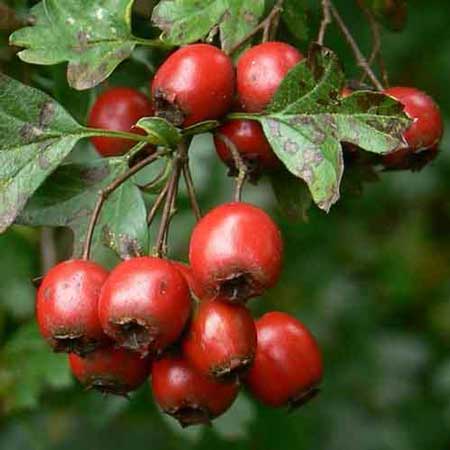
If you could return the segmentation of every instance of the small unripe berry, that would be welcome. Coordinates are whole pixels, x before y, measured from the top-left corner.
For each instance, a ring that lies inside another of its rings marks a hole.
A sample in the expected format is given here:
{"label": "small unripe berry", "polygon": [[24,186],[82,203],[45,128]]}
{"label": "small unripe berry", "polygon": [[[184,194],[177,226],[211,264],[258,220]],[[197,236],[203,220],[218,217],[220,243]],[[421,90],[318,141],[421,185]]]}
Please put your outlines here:
{"label": "small unripe berry", "polygon": [[292,407],[300,406],[317,393],[323,371],[321,353],[314,338],[304,325],[290,315],[279,312],[272,312],[266,314],[256,321],[257,337],[257,350],[254,362],[246,378],[246,383],[253,395],[263,403],[270,406],[277,407],[289,404]]}
{"label": "small unripe berry", "polygon": [[239,391],[239,386],[237,382],[223,383],[218,382],[211,378],[202,375],[192,368],[188,361],[181,357],[168,356],[154,362],[152,368],[152,377],[151,382],[154,399],[164,412],[176,418],[183,427],[199,424],[206,424],[226,411],[232,405]]}
{"label": "small unripe berry", "polygon": [[138,354],[122,349],[115,349],[110,346],[108,347],[100,348],[86,356],[82,357],[72,354],[69,355],[69,361],[72,373],[86,389],[95,389],[102,392],[119,395],[126,395],[127,393],[136,389],[146,380],[150,370],[150,360],[147,358],[141,358]]}
{"label": "small unripe berry", "polygon": [[[145,117],[153,116],[153,109],[150,101],[143,93],[131,88],[119,87],[107,90],[100,95],[95,102],[89,116],[88,125],[93,128],[97,128],[114,131],[120,131],[129,132],[137,134],[145,134],[144,131],[133,127],[140,118]],[[99,153],[103,156],[117,156],[125,153],[136,144],[136,141],[126,139],[96,136],[90,139]],[[154,147],[146,146],[147,150],[152,151]]]}
{"label": "small unripe berry", "polygon": [[158,353],[176,340],[182,332],[190,313],[191,302],[188,285],[183,277],[171,263],[163,259],[151,257],[139,257],[124,261],[115,268],[111,273],[103,287],[99,302],[99,317],[105,333],[118,343],[121,347],[136,351],[144,355],[148,353]]}
{"label": "small unripe berry", "polygon": [[94,262],[81,260],[69,260],[53,267],[44,278],[38,290],[36,300],[36,312],[37,320],[41,334],[56,352],[72,352],[82,355],[88,353],[104,343],[107,339],[103,332],[98,316],[97,310],[100,291],[108,275],[105,269]]}
{"label": "small unripe berry", "polygon": [[252,365],[256,349],[256,331],[254,322],[249,312],[244,306],[215,299],[201,303],[196,314],[192,320],[188,334],[183,343],[183,350],[186,357],[199,372],[207,376],[212,376],[219,380],[225,380],[230,379],[245,372]]}
{"label": "small unripe berry", "polygon": [[219,127],[214,136],[214,140],[216,151],[223,162],[232,168],[235,167],[233,156],[227,140],[233,145],[250,168],[257,171],[261,169],[273,169],[279,167],[279,161],[266,138],[260,124],[258,122],[250,120],[232,120]]}
{"label": "small unripe berry", "polygon": [[281,269],[283,243],[279,229],[269,216],[262,210],[249,204],[236,202],[221,205],[213,209],[198,222],[193,231],[190,242],[189,257],[193,275],[210,299],[217,296],[232,301],[239,302],[261,294],[277,282]]}
{"label": "small unripe berry", "polygon": [[290,45],[282,42],[266,42],[250,48],[241,55],[237,64],[237,92],[242,109],[247,112],[262,112],[271,100],[288,71],[303,59],[303,55],[296,49]]}
{"label": "small unripe berry", "polygon": [[219,118],[228,111],[232,103],[234,91],[234,68],[231,60],[226,54],[216,47],[208,44],[192,44],[179,49],[169,56],[157,71],[151,85],[151,89],[156,115],[164,118],[176,125],[185,127],[206,120]]}

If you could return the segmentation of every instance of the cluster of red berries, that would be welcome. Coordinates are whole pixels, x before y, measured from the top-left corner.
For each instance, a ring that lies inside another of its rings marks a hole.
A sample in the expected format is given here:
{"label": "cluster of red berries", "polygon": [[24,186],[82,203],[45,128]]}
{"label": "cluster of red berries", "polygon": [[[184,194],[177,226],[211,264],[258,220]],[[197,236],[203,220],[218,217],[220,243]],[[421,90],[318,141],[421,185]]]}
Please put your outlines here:
{"label": "cluster of red berries", "polygon": [[149,375],[155,400],[165,412],[177,418],[183,426],[208,422],[228,409],[238,394],[241,382],[263,403],[273,406],[300,405],[316,393],[322,377],[322,364],[320,351],[312,335],[299,321],[285,313],[271,312],[254,321],[244,303],[250,298],[260,295],[276,284],[281,271],[283,244],[279,229],[269,216],[259,208],[245,203],[228,203],[215,208],[202,218],[195,227],[190,240],[189,257],[190,265],[155,257],[137,257],[123,261],[109,273],[96,263],[85,260],[71,260],[58,264],[44,277],[37,294],[37,319],[41,333],[55,351],[68,352],[72,373],[85,387],[123,395],[139,387]]}
{"label": "cluster of red berries", "polygon": [[[89,126],[119,131],[143,132],[133,127],[139,118],[155,114],[168,120],[177,126],[187,127],[202,121],[221,118],[229,111],[262,112],[269,103],[288,71],[303,59],[303,55],[291,45],[281,42],[267,42],[253,47],[242,54],[235,69],[231,59],[216,47],[206,44],[194,44],[183,47],[170,55],[157,71],[151,83],[152,101],[137,90],[126,88],[114,88],[103,93],[96,101],[89,119]],[[437,147],[443,132],[443,124],[439,108],[429,96],[415,88],[395,87],[383,91],[404,104],[406,113],[414,122],[404,135],[407,146],[385,157],[384,164],[390,168],[406,168],[410,159],[419,156],[431,159],[436,155]],[[217,154],[228,165],[233,167],[234,163],[230,149],[231,144],[235,147],[251,168],[269,170],[277,168],[279,161],[273,152],[258,122],[249,120],[229,120],[216,130],[214,138]],[[101,155],[108,156],[122,154],[131,148],[133,142],[118,138],[96,137],[92,141]],[[342,96],[351,94],[351,90],[343,89]]]}

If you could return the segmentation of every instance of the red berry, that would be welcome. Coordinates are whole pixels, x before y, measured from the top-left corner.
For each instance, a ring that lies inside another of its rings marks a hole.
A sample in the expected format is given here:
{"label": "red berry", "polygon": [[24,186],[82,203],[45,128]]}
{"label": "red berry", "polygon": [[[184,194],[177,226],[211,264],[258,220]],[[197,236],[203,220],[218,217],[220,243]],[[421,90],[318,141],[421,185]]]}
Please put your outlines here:
{"label": "red berry", "polygon": [[208,423],[213,419],[224,413],[233,403],[239,391],[239,386],[237,382],[221,383],[202,375],[193,369],[186,359],[179,357],[166,357],[154,362],[152,368],[152,387],[154,399],[164,412],[176,418],[183,427],[191,425]]}
{"label": "red berry", "polygon": [[253,361],[256,350],[256,329],[250,313],[244,306],[230,303],[216,299],[201,303],[196,315],[192,321],[189,333],[183,344],[183,349],[186,357],[199,372],[223,380],[229,379],[247,370]]}
{"label": "red berry", "polygon": [[217,119],[227,112],[232,104],[234,91],[234,69],[231,59],[219,49],[211,45],[205,44],[192,44],[178,50],[168,57],[155,74],[151,87],[156,114],[167,119],[176,125],[188,126],[209,119]]}
{"label": "red berry", "polygon": [[353,92],[353,90],[352,89],[348,87],[344,87],[341,91],[341,97],[344,98],[350,96]]}
{"label": "red berry", "polygon": [[[128,88],[112,88],[99,96],[94,104],[89,117],[88,125],[93,128],[97,128],[115,131],[131,132],[137,134],[144,134],[144,131],[133,127],[137,121],[143,117],[153,116],[153,109],[149,99],[145,95],[134,89]],[[118,138],[100,137],[93,137],[91,140],[99,153],[104,156],[114,156],[121,155],[127,152],[137,142],[130,140]]]}
{"label": "red berry", "polygon": [[226,138],[235,146],[237,150],[246,162],[250,163],[250,167],[254,166],[261,169],[273,169],[279,167],[279,162],[264,134],[260,124],[258,122],[250,120],[233,120],[226,123],[217,130],[214,137],[215,146],[217,153],[223,162],[233,168],[234,166],[234,160],[228,144]]}
{"label": "red berry", "polygon": [[210,297],[218,296],[226,298],[232,301],[242,301],[261,294],[268,288],[274,286],[278,279],[281,268],[283,245],[279,229],[269,216],[259,208],[245,203],[228,203],[215,208],[202,218],[197,224],[192,234],[190,243],[189,256],[193,275],[204,291]]}
{"label": "red berry", "polygon": [[245,112],[261,112],[268,105],[288,71],[303,59],[303,55],[296,49],[290,45],[282,42],[269,42],[257,45],[244,52],[239,59],[237,66],[237,91],[241,106]]}
{"label": "red berry", "polygon": [[257,350],[255,359],[246,379],[246,383],[255,397],[265,404],[276,407],[288,404],[292,406],[298,406],[304,403],[318,392],[317,388],[322,378],[322,366],[321,353],[314,338],[306,328],[298,320],[287,314],[279,312],[272,312],[266,314],[256,321],[257,337]]}
{"label": "red berry", "polygon": [[140,257],[127,260],[118,265],[110,274],[101,292],[99,303],[99,315],[104,331],[122,347],[139,352],[144,355],[150,352],[159,352],[175,341],[181,333],[189,317],[191,304],[188,286],[183,277],[173,265],[167,261],[159,258],[149,257]]}
{"label": "red berry", "polygon": [[37,320],[41,334],[53,348],[57,352],[73,352],[82,355],[92,351],[107,340],[98,318],[97,308],[100,291],[108,275],[107,271],[102,267],[91,261],[77,260],[70,260],[54,266],[44,278],[37,292],[36,305]]}
{"label": "red berry", "polygon": [[170,261],[182,275],[184,278],[190,289],[192,294],[198,299],[204,299],[206,295],[203,291],[202,288],[194,277],[192,273],[191,267],[187,264],[177,261]]}
{"label": "red berry", "polygon": [[408,87],[392,87],[384,91],[384,93],[394,98],[403,104],[405,113],[414,120],[409,129],[405,132],[404,137],[412,151],[431,148],[436,146],[439,142],[443,133],[443,124],[441,114],[437,105],[432,98],[423,92],[417,89]]}
{"label": "red berry", "polygon": [[98,349],[84,357],[80,357],[74,354],[69,354],[69,362],[73,374],[79,381],[84,386],[88,389],[95,389],[105,393],[123,395],[138,388],[146,379],[150,370],[150,362],[148,358],[141,358],[138,354],[122,349],[114,349],[112,346]]}

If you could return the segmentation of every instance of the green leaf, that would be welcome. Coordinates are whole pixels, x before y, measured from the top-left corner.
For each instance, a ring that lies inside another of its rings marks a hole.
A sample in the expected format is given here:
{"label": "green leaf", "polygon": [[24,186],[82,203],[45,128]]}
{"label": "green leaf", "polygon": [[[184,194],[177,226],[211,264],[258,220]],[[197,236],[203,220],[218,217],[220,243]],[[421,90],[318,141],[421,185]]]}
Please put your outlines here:
{"label": "green leaf", "polygon": [[72,381],[66,355],[56,354],[52,352],[40,335],[34,321],[21,327],[4,346],[0,354],[0,395],[4,408],[9,412],[38,407],[39,395],[49,387],[56,390],[61,390],[72,386]]}
{"label": "green leaf", "polygon": [[76,142],[86,134],[86,130],[77,123],[62,107],[47,95],[33,88],[0,74],[0,232],[4,231],[14,220],[26,203],[29,198],[47,177],[62,161],[69,154]]}
{"label": "green leaf", "polygon": [[308,37],[308,29],[306,17],[307,1],[305,0],[286,0],[283,4],[283,9],[281,17],[284,23],[291,34],[301,41],[305,41]]}
{"label": "green leaf", "polygon": [[345,78],[336,56],[331,50],[313,44],[308,60],[300,63],[287,74],[268,109],[267,114],[253,117],[261,122],[265,133],[273,149],[289,171],[306,182],[317,205],[326,211],[339,199],[339,188],[343,172],[343,160],[341,142],[351,143],[371,152],[382,154],[392,152],[404,143],[402,135],[410,123],[403,111],[403,106],[391,98],[375,92],[357,92],[342,100],[339,94],[344,84]]}
{"label": "green leaf", "polygon": [[19,58],[28,63],[50,65],[68,61],[67,76],[70,86],[79,90],[91,88],[107,78],[116,67],[130,55],[136,43],[136,39],[131,34],[130,16],[133,0],[44,0],[32,8],[31,12],[34,22],[33,26],[23,28],[13,33],[10,37],[10,44],[26,49],[19,52]]}
{"label": "green leaf", "polygon": [[286,219],[292,222],[308,222],[308,211],[312,204],[312,199],[308,187],[304,181],[294,176],[285,170],[281,170],[271,174],[270,179],[273,190],[278,202],[279,208]]}
{"label": "green leaf", "polygon": [[172,148],[178,144],[182,138],[180,131],[174,126],[163,118],[153,117],[146,117],[141,119],[136,123],[136,127],[138,127],[144,130],[150,138],[154,139],[155,144],[164,146]]}
{"label": "green leaf", "polygon": [[407,19],[407,4],[406,0],[365,0],[363,1],[379,22],[383,24],[386,27],[393,31],[400,31],[405,27]]}
{"label": "green leaf", "polygon": [[228,51],[256,26],[264,11],[264,0],[209,0],[205,1],[193,0],[163,0],[155,7],[152,17],[154,24],[163,30],[163,39],[172,45],[182,45],[205,39],[217,26],[220,30],[221,46],[224,51]]}
{"label": "green leaf", "polygon": [[[127,170],[128,166],[124,158],[109,158],[81,164],[68,163],[61,165],[36,193],[23,212],[19,219],[21,223],[35,226],[40,225],[70,227],[74,233],[74,257],[80,256],[81,254],[88,223],[98,196],[98,192]],[[148,231],[146,221],[146,209],[144,201],[138,187],[129,179],[121,185],[107,200],[103,207],[95,230],[92,248],[93,255],[98,254],[105,245],[115,251],[121,257],[137,256],[146,253],[148,249]]]}

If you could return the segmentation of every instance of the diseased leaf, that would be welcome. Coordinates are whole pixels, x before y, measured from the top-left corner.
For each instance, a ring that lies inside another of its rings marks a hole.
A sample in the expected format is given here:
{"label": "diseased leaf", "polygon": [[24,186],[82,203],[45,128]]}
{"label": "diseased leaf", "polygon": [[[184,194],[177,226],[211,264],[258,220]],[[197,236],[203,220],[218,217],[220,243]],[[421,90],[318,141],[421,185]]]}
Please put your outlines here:
{"label": "diseased leaf", "polygon": [[308,60],[300,63],[288,73],[274,97],[266,115],[255,116],[261,123],[272,148],[290,172],[306,181],[316,204],[327,212],[339,198],[339,188],[343,172],[343,160],[341,142],[348,142],[368,151],[380,154],[392,152],[404,143],[402,135],[410,123],[403,111],[403,106],[391,98],[376,92],[357,92],[342,100],[339,94],[344,84],[345,78],[335,54],[330,50],[313,44]]}
{"label": "diseased leaf", "polygon": [[[128,166],[124,158],[108,158],[81,164],[68,163],[61,165],[36,193],[23,212],[19,219],[20,223],[36,226],[40,225],[70,227],[74,233],[74,257],[80,256],[88,223],[98,196],[98,192],[127,170]],[[146,253],[148,249],[148,231],[146,221],[146,210],[144,201],[138,187],[130,179],[121,185],[105,202],[95,230],[92,249],[94,255],[105,245],[115,251],[121,257],[137,256]]]}
{"label": "diseased leaf", "polygon": [[29,198],[47,177],[65,158],[79,139],[87,135],[87,131],[76,122],[62,107],[47,95],[33,88],[0,74],[0,232],[4,231],[14,220],[26,203]]}
{"label": "diseased leaf", "polygon": [[163,30],[163,38],[169,43],[175,45],[182,45],[205,39],[215,27],[219,28],[222,48],[225,52],[229,50],[257,25],[264,11],[264,0],[209,0],[205,1],[193,0],[163,0],[155,7],[152,17],[153,23]]}
{"label": "diseased leaf", "polygon": [[308,37],[308,29],[306,17],[307,1],[305,0],[286,0],[283,4],[283,9],[281,17],[286,26],[291,34],[301,41],[305,41]]}
{"label": "diseased leaf", "polygon": [[285,170],[281,170],[271,174],[270,179],[272,187],[282,213],[290,222],[308,222],[308,211],[312,204],[312,199],[308,187],[304,181],[292,175]]}
{"label": "diseased leaf", "polygon": [[37,64],[50,65],[68,61],[67,76],[70,86],[79,90],[91,88],[107,78],[116,67],[120,63],[130,55],[135,45],[135,39],[131,33],[130,17],[133,0],[43,0],[32,8],[31,12],[34,22],[33,26],[23,28],[13,33],[10,38],[11,45],[26,48],[17,54],[24,62]]}
{"label": "diseased leaf", "polygon": [[400,31],[405,27],[407,19],[407,4],[406,0],[361,0],[369,9],[373,13],[377,20],[385,26],[393,31]]}

